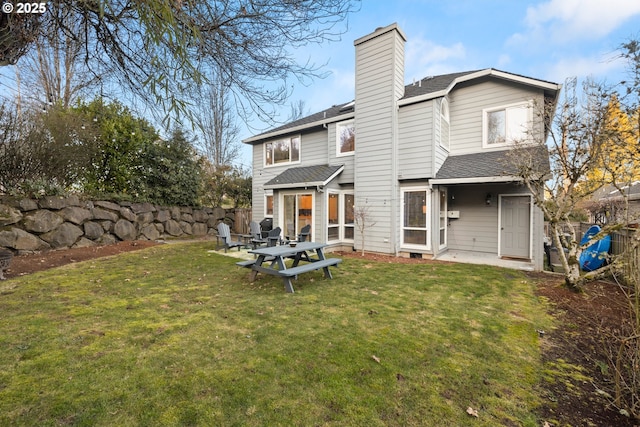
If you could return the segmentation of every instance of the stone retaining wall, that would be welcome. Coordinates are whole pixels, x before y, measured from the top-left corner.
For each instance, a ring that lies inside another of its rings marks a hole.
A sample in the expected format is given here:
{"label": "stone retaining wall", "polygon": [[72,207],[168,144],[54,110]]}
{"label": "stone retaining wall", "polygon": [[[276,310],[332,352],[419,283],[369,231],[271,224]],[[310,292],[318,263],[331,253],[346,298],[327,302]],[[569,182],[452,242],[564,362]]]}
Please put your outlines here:
{"label": "stone retaining wall", "polygon": [[41,250],[111,244],[124,240],[154,240],[170,238],[215,235],[217,224],[227,218],[233,223],[234,211],[217,208],[166,207],[145,203],[98,201],[84,201],[75,196],[65,197],[50,196],[37,200],[0,197],[0,247],[5,247],[17,253],[27,253]]}

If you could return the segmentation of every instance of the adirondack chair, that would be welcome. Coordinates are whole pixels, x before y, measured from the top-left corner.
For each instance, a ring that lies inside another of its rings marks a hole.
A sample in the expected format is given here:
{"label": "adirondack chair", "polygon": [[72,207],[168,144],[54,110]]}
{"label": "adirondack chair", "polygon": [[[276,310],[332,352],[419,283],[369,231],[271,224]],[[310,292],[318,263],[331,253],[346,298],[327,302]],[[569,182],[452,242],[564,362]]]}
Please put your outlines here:
{"label": "adirondack chair", "polygon": [[[306,241],[310,234],[311,229],[311,225],[307,225],[302,228],[300,232],[296,237],[296,241],[301,242],[302,242]],[[288,235],[285,242],[290,243],[291,239]]]}
{"label": "adirondack chair", "polygon": [[267,241],[267,246],[272,247],[272,246],[276,246],[277,244],[280,240],[281,229],[280,227],[276,227],[270,231],[267,237],[268,243]]}
{"label": "adirondack chair", "polygon": [[229,248],[238,247],[239,252],[241,247],[245,246],[245,243],[238,241],[232,240],[230,229],[228,225],[222,222],[218,224],[217,229],[218,233],[218,237],[223,240],[224,250],[225,248],[225,254]]}
{"label": "adirondack chair", "polygon": [[261,227],[259,223],[255,221],[251,221],[249,225],[250,230],[249,234],[250,234],[252,239],[262,239],[262,231]]}
{"label": "adirondack chair", "polygon": [[297,239],[300,242],[304,242],[309,237],[311,229],[311,225],[305,225],[301,230],[300,234],[298,234]]}
{"label": "adirondack chair", "polygon": [[[277,228],[272,229],[265,238],[255,238],[251,240],[252,245],[254,249],[264,244],[265,244],[269,247],[275,246],[280,239],[280,235],[281,231],[280,227],[275,227]],[[251,232],[252,236],[254,234],[252,230]]]}

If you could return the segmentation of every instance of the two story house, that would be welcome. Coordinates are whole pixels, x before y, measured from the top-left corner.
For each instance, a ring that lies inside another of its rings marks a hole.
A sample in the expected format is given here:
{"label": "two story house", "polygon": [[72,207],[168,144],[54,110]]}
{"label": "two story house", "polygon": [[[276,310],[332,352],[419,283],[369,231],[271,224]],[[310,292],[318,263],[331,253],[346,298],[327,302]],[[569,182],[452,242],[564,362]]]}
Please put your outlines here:
{"label": "two story house", "polygon": [[[530,145],[531,158],[548,169],[548,153],[541,141],[546,135],[545,123],[534,119],[534,107],[557,99],[561,85],[493,69],[484,69],[430,77],[405,85],[404,66],[405,34],[395,23],[356,40],[355,100],[343,103],[244,140],[253,147],[253,218],[272,217],[274,225],[282,227],[284,235],[295,236],[305,224],[311,225],[311,239],[342,249],[351,248],[398,256],[438,258],[452,251],[482,254],[489,257],[525,260],[534,269],[543,268],[543,214],[533,204],[531,194],[516,176],[513,163],[508,156],[514,142],[535,136],[539,143]],[[364,220],[365,228],[358,228],[358,218]]]}

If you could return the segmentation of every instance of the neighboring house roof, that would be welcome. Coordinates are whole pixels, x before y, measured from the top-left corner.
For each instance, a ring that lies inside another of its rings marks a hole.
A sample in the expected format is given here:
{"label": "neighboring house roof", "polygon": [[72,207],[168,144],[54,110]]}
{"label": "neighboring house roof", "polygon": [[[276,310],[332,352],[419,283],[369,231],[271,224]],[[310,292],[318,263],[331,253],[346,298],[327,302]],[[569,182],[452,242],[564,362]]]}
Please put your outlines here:
{"label": "neighboring house roof", "polygon": [[625,186],[621,186],[622,193],[616,188],[612,185],[606,185],[601,188],[594,193],[591,198],[593,200],[610,200],[621,199],[625,196],[628,196],[629,200],[640,200],[640,181],[635,181],[629,185]]}
{"label": "neighboring house roof", "polygon": [[[520,83],[541,88],[551,94],[557,93],[561,86],[555,83],[490,68],[475,70],[428,77],[405,86],[404,96],[398,101],[400,106],[445,96],[457,85],[469,81],[491,77]],[[331,123],[349,119],[354,117],[354,100],[340,104],[334,105],[327,109],[272,129],[268,131],[243,140],[244,143],[254,144],[270,138],[274,138],[288,133],[299,132]]]}
{"label": "neighboring house roof", "polygon": [[[513,159],[513,150],[504,150],[500,151],[488,151],[468,154],[449,156],[443,164],[432,181],[434,184],[455,183],[485,182],[492,181],[496,182],[511,181],[518,179],[518,170]],[[518,150],[525,150],[537,170],[545,175],[550,171],[548,152],[544,146],[536,145]],[[526,154],[520,151],[520,155]]]}
{"label": "neighboring house roof", "polygon": [[312,165],[314,166],[296,167],[289,168],[284,171],[264,184],[264,189],[298,188],[302,187],[325,186],[344,170],[344,165]]}

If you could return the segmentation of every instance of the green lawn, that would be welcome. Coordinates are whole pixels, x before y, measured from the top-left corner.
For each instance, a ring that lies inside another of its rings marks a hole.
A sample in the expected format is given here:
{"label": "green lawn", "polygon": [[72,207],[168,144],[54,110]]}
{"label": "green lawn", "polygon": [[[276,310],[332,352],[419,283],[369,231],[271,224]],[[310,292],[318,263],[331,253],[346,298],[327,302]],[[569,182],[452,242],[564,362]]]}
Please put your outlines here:
{"label": "green lawn", "polygon": [[[334,280],[325,280],[321,271],[305,274],[294,284],[296,294],[286,294],[280,279],[262,275],[254,284],[248,282],[249,271],[235,266],[236,259],[210,252],[211,243],[181,243],[159,246],[106,259],[80,263],[0,283],[0,425],[162,426],[166,425],[237,426],[451,426],[540,425],[534,413],[539,400],[537,392],[542,373],[536,329],[551,328],[544,306],[534,295],[533,284],[519,272],[491,267],[464,265],[407,265],[347,259],[334,270]],[[468,406],[478,411],[478,418],[466,413]]]}

